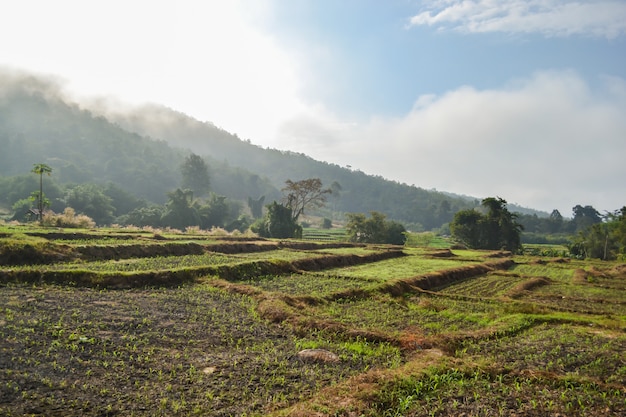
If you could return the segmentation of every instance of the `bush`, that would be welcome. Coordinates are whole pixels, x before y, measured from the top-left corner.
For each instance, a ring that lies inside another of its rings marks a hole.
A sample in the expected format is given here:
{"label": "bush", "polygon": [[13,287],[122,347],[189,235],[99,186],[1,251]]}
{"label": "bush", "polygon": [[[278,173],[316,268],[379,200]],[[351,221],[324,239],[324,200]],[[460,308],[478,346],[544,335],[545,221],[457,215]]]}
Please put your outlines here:
{"label": "bush", "polygon": [[406,240],[406,230],[402,224],[395,221],[386,220],[386,215],[372,210],[370,219],[361,213],[349,213],[346,215],[348,219],[347,230],[349,240],[353,242],[364,243],[385,243],[403,245]]}
{"label": "bush", "polygon": [[62,214],[58,214],[51,212],[44,213],[43,220],[43,226],[72,228],[90,228],[95,227],[96,224],[94,220],[87,216],[82,214],[77,215],[72,207],[67,207]]}

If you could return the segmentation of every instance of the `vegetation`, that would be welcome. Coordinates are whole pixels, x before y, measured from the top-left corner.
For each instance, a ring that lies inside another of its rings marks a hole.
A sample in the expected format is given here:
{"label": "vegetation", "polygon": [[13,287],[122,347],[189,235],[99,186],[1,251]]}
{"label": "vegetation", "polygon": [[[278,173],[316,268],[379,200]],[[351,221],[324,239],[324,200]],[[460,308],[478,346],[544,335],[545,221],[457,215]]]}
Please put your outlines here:
{"label": "vegetation", "polygon": [[[302,237],[302,226],[298,224],[298,220],[306,208],[319,208],[323,207],[326,201],[326,194],[332,193],[330,189],[322,189],[322,183],[318,178],[313,178],[295,182],[290,180],[286,180],[286,185],[283,189],[283,196],[282,203],[274,202],[266,206],[266,214],[264,218],[256,221],[251,230],[263,237],[284,238]],[[250,199],[248,204],[254,207],[257,203]]]}
{"label": "vegetation", "polygon": [[182,182],[182,188],[192,190],[196,196],[202,196],[208,193],[210,189],[210,178],[207,164],[200,156],[193,153],[187,156],[181,166]]}
{"label": "vegetation", "polygon": [[[28,171],[34,162],[40,161],[54,169],[53,179],[43,178],[51,210],[60,213],[69,205],[65,200],[66,190],[85,184],[95,185],[112,200],[113,220],[107,214],[101,222],[98,216],[73,207],[77,213],[90,216],[100,225],[110,223],[125,224],[129,219],[160,228],[156,213],[168,200],[167,194],[177,189],[191,189],[196,199],[206,198],[211,191],[246,208],[249,197],[256,200],[265,195],[264,205],[281,200],[281,189],[289,178],[317,178],[335,191],[330,207],[321,209],[319,215],[334,219],[343,217],[343,213],[378,211],[390,218],[408,225],[414,231],[435,229],[450,221],[456,211],[476,206],[474,199],[462,198],[390,181],[348,168],[313,160],[305,155],[271,149],[263,149],[220,129],[209,123],[202,123],[174,111],[154,106],[118,114],[87,110],[65,100],[56,87],[34,77],[29,77],[18,84],[1,86],[3,99],[0,103],[0,141],[3,151],[0,157],[0,206],[10,209],[20,200],[27,199],[36,188]],[[254,218],[263,217],[257,213],[242,212],[232,216],[231,223],[241,215],[250,215]],[[128,196],[119,196],[118,190],[125,192]],[[111,183],[119,190],[108,189]],[[190,168],[189,172],[182,170],[183,166]]]}
{"label": "vegetation", "polygon": [[[523,255],[501,258],[503,252],[451,249],[432,236],[420,235],[400,252],[396,246],[269,240],[189,229],[189,233],[151,229],[76,229],[72,231],[0,224],[0,415],[17,415],[239,415],[262,416],[359,415],[367,416],[538,415],[604,416],[626,414],[626,369],[622,352],[626,351],[625,268],[623,263]],[[299,354],[310,349],[321,352],[317,359]]]}
{"label": "vegetation", "polygon": [[456,213],[453,221],[450,225],[450,229],[454,237],[464,244],[472,248],[481,249],[504,249],[516,252],[521,248],[521,241],[520,237],[523,226],[516,221],[517,215],[508,211],[507,207],[507,203],[504,199],[490,197],[482,200],[482,207],[486,210],[486,214],[482,214],[474,210],[466,210]]}
{"label": "vegetation", "polygon": [[[385,180],[293,153],[261,148],[213,126],[156,106],[126,114],[95,114],[63,100],[57,89],[33,77],[28,86],[0,85],[0,205],[7,218],[26,222],[36,200],[39,225],[0,222],[0,414],[86,416],[121,415],[170,416],[205,415],[292,416],[551,415],[598,416],[626,414],[625,264],[626,208],[603,216],[591,206],[576,205],[570,221],[558,213],[514,212],[502,198],[487,198],[482,202]],[[446,238],[448,230],[463,246]],[[534,243],[520,250],[524,238]],[[129,227],[100,228],[115,223]]]}
{"label": "vegetation", "polygon": [[593,221],[591,225],[581,231],[569,250],[575,255],[583,257],[599,258],[604,260],[621,258],[623,260],[626,256],[626,205],[620,210],[607,214],[604,222],[599,222]]}
{"label": "vegetation", "polygon": [[[289,178],[317,178],[334,192],[323,195],[333,202],[326,207],[310,207],[318,216],[343,221],[346,213],[379,212],[414,232],[433,231],[449,234],[448,225],[458,211],[478,208],[481,204],[476,199],[451,195],[391,181],[348,168],[313,160],[305,155],[258,147],[209,123],[203,123],[171,110],[156,106],[149,106],[123,113],[91,111],[67,101],[57,87],[35,77],[18,78],[18,83],[1,85],[3,99],[0,103],[0,141],[3,151],[0,157],[0,208],[11,213],[5,217],[26,222],[32,205],[31,196],[39,186],[28,170],[38,160],[53,170],[54,176],[41,178],[50,210],[61,214],[66,207],[72,207],[78,215],[88,215],[100,226],[111,224],[163,227],[169,226],[162,221],[169,193],[190,188],[198,205],[212,199],[210,192],[223,199],[229,210],[222,223],[209,225],[234,230],[245,230],[254,219],[263,217],[262,206],[281,200],[281,189]],[[549,214],[512,206],[508,210],[519,214],[518,221],[526,230],[521,237],[524,243],[571,243],[570,237],[603,220],[592,206],[582,204],[574,207],[571,221],[556,211]]]}
{"label": "vegetation", "polygon": [[39,184],[40,184],[39,188],[39,192],[37,196],[38,206],[38,216],[40,223],[43,221],[44,200],[43,187],[43,175],[44,173],[50,176],[52,169],[47,164],[39,163],[34,165],[32,172],[38,174],[40,178]]}
{"label": "vegetation", "polygon": [[363,213],[348,213],[346,216],[348,220],[346,227],[349,240],[353,242],[366,243],[386,243],[390,244],[403,245],[406,239],[406,230],[403,225],[397,222],[386,220],[384,214],[373,211],[368,219]]}
{"label": "vegetation", "polygon": [[282,190],[284,194],[283,200],[283,204],[291,210],[291,218],[294,223],[298,221],[299,217],[303,214],[305,209],[310,207],[317,208],[323,207],[326,202],[326,195],[332,192],[330,188],[326,189],[322,189],[322,181],[318,178],[312,178],[294,182],[288,179],[285,186]]}

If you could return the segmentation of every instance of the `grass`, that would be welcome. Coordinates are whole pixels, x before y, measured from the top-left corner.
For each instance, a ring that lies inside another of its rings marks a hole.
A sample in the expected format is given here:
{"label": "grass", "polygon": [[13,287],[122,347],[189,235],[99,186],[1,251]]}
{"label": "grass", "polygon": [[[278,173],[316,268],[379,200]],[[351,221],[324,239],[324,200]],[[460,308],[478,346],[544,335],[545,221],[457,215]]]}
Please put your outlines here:
{"label": "grass", "polygon": [[279,276],[261,276],[246,280],[242,282],[248,285],[259,288],[265,291],[288,294],[294,296],[325,297],[341,291],[367,288],[369,282],[365,279],[359,278],[342,278],[321,273],[306,273],[304,274],[290,274]]}
{"label": "grass", "polygon": [[479,295],[482,297],[496,297],[507,294],[514,287],[525,279],[516,274],[497,272],[494,273],[466,280],[446,288],[441,291],[442,294],[461,295]]}
{"label": "grass", "polygon": [[444,258],[446,259],[434,258],[430,259],[422,256],[411,256],[387,260],[370,264],[359,265],[333,269],[327,272],[330,275],[335,275],[339,277],[350,277],[374,280],[380,282],[384,282],[396,279],[412,277],[430,272],[439,270],[453,268],[460,265],[459,261],[452,259]]}
{"label": "grass", "polygon": [[[0,288],[0,416],[33,415],[96,416],[106,415],[169,416],[215,415],[280,416],[336,415],[340,416],[557,415],[580,416],[626,415],[626,277],[620,264],[526,255],[514,257],[515,263],[509,270],[475,269],[494,260],[489,252],[452,249],[426,235],[418,237],[428,243],[403,248],[405,256],[389,259],[376,256],[387,249],[379,246],[326,247],[304,242],[246,240],[245,236],[232,241],[197,232],[110,229],[78,230],[60,237],[58,230],[0,225],[0,254],[33,256],[37,264],[0,266]],[[22,282],[15,271],[27,271],[32,275],[65,277],[64,283],[85,272],[84,286],[54,285],[43,279]],[[91,261],[66,259],[77,248],[100,256],[115,248],[126,248],[126,260],[104,257]],[[334,353],[340,360],[322,363],[299,358],[299,350],[324,349]],[[420,280],[411,278],[452,270],[457,271],[428,290],[418,287]],[[153,257],[146,247],[163,246],[163,239],[177,251],[191,241],[190,252]],[[125,289],[115,289],[103,277],[131,277],[136,274],[144,279],[127,279]],[[185,283],[160,279],[168,276],[187,275]],[[219,245],[220,253],[206,250]]]}

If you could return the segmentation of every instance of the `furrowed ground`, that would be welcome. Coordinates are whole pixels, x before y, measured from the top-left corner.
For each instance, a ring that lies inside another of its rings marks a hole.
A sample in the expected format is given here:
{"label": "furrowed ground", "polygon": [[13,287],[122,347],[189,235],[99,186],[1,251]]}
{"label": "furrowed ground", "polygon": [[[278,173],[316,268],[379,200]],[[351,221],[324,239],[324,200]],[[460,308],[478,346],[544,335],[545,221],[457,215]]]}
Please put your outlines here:
{"label": "furrowed ground", "polygon": [[[626,415],[626,264],[595,262],[442,248],[369,246],[333,242],[277,241],[251,238],[119,229],[67,231],[3,225],[0,229],[0,415],[15,416],[317,416],[595,416]],[[303,357],[301,351],[317,354]]]}

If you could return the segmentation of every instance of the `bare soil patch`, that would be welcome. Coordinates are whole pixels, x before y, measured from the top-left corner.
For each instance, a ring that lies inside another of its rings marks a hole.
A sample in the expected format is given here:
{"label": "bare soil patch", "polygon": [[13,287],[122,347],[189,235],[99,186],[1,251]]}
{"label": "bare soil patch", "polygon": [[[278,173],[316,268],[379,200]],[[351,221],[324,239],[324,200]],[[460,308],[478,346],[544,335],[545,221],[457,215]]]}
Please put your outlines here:
{"label": "bare soil patch", "polygon": [[309,396],[319,387],[361,372],[376,363],[364,358],[353,358],[337,347],[334,361],[307,361],[298,358],[298,339],[289,328],[260,320],[255,314],[255,302],[249,297],[231,294],[205,286],[194,285],[176,289],[108,291],[54,287],[4,287],[0,293],[4,321],[0,334],[0,415],[81,416],[125,415],[165,416],[193,414],[219,416],[250,414],[262,415],[267,405],[284,406]]}

